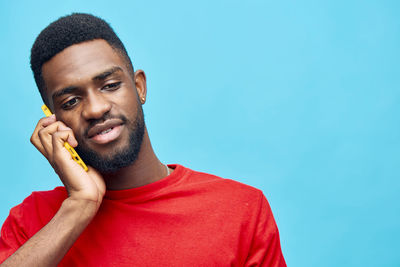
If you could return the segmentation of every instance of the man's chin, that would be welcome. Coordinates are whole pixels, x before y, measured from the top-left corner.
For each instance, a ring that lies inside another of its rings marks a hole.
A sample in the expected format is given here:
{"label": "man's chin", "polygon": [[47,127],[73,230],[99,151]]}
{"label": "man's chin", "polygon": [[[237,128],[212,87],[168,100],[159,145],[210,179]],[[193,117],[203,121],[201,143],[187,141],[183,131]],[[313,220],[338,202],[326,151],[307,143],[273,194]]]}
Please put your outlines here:
{"label": "man's chin", "polygon": [[126,167],[134,163],[139,153],[142,139],[139,139],[140,143],[135,143],[139,140],[131,139],[129,143],[125,145],[120,148],[113,146],[111,147],[103,146],[103,151],[94,150],[84,145],[79,145],[76,149],[78,153],[81,157],[85,163],[91,166],[102,173],[106,173],[115,172],[122,168]]}
{"label": "man's chin", "polygon": [[122,168],[126,167],[132,164],[136,160],[137,154],[132,151],[127,151],[116,154],[112,156],[102,156],[94,152],[83,151],[78,152],[81,156],[85,163],[91,166],[97,170],[101,172],[115,172]]}

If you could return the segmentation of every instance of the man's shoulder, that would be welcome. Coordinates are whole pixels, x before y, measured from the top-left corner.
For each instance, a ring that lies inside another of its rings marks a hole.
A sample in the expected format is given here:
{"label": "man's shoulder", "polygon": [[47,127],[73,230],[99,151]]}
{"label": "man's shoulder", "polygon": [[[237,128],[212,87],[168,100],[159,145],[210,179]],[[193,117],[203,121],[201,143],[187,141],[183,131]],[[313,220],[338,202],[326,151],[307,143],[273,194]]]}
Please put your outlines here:
{"label": "man's shoulder", "polygon": [[13,214],[30,213],[34,212],[45,213],[52,213],[58,210],[60,206],[63,201],[67,197],[67,193],[64,187],[59,186],[51,190],[43,191],[34,191],[27,197],[18,205],[11,209],[10,214],[15,213]]}
{"label": "man's shoulder", "polygon": [[236,229],[240,229],[241,226],[245,225],[253,230],[261,215],[264,218],[272,218],[272,213],[267,200],[262,191],[254,187],[234,180],[203,172],[195,171],[188,169],[188,174],[181,186],[175,189],[176,193],[183,192],[178,196],[184,196],[186,204],[197,213],[202,214],[206,214],[207,218],[212,217],[214,221],[218,221],[221,225],[229,217],[229,225]]}
{"label": "man's shoulder", "polygon": [[263,193],[261,190],[254,187],[235,180],[229,178],[225,178],[212,174],[204,172],[192,170],[188,168],[184,167],[188,170],[189,175],[186,179],[186,183],[196,188],[201,191],[212,192],[224,198],[233,199],[238,199],[246,201],[259,201],[263,197]]}
{"label": "man's shoulder", "polygon": [[64,186],[58,186],[51,190],[41,191],[34,191],[26,198],[25,199],[22,204],[32,203],[33,202],[37,204],[44,203],[50,204],[48,205],[59,203],[57,202],[62,202],[67,196],[67,192]]}
{"label": "man's shoulder", "polygon": [[63,201],[67,196],[66,191],[64,187],[57,187],[52,190],[44,191],[34,191],[19,204],[11,209],[10,213],[5,222],[5,225],[18,225],[18,227],[21,227],[28,236],[32,235],[44,226],[54,215],[57,211],[61,205]]}

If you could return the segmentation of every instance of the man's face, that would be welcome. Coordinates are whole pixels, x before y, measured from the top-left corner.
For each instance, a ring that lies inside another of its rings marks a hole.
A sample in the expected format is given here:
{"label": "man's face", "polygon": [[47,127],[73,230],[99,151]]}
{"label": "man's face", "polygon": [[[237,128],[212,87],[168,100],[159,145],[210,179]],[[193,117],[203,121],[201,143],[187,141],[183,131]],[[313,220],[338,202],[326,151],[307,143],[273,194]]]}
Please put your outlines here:
{"label": "man's face", "polygon": [[137,94],[146,94],[144,73],[137,74],[133,78],[123,57],[118,54],[105,40],[95,40],[71,46],[65,49],[43,65],[42,72],[46,87],[46,93],[50,107],[56,115],[57,119],[63,122],[72,129],[78,142],[77,151],[86,163],[103,172],[112,172],[133,163],[139,151],[144,132],[143,112]]}

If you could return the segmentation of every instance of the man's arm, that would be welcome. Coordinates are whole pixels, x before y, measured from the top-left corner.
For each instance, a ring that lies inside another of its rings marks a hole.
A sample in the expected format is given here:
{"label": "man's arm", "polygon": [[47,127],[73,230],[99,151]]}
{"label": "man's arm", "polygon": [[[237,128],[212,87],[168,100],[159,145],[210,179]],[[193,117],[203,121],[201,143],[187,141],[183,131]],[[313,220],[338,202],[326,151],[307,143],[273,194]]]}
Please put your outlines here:
{"label": "man's arm", "polygon": [[31,238],[4,262],[1,266],[57,266],[69,249],[89,223],[95,214],[97,209],[95,203],[66,199],[62,204],[60,208],[51,221]]}
{"label": "man's arm", "polygon": [[71,129],[67,127],[61,122],[57,121],[54,115],[52,117],[44,118],[39,121],[32,136],[31,141],[34,145],[49,161],[57,173],[64,185],[68,193],[68,197],[62,204],[60,208],[50,222],[33,236],[22,246],[4,262],[1,266],[56,266],[61,260],[95,215],[102,201],[105,191],[105,185],[103,179],[97,171],[90,167],[87,173],[75,162],[71,158],[70,154],[64,147],[64,142],[68,141],[72,146],[76,147],[77,143]]}

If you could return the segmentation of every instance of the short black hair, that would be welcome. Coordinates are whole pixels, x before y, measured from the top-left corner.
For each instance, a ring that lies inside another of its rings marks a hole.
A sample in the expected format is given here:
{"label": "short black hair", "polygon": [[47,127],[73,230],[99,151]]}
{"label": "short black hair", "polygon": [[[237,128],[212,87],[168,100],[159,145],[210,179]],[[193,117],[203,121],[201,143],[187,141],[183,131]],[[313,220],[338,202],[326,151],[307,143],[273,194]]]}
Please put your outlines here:
{"label": "short black hair", "polygon": [[31,52],[30,62],[36,84],[43,100],[47,105],[48,103],[45,93],[45,83],[42,76],[42,65],[69,46],[97,39],[103,39],[125,59],[127,64],[128,69],[133,76],[134,71],[132,63],[123,44],[109,24],[104,20],[91,14],[79,13],[73,13],[70,15],[61,17],[46,27],[37,37],[32,47]]}

